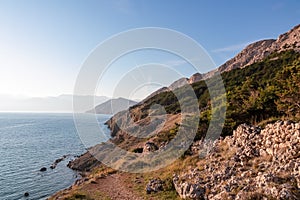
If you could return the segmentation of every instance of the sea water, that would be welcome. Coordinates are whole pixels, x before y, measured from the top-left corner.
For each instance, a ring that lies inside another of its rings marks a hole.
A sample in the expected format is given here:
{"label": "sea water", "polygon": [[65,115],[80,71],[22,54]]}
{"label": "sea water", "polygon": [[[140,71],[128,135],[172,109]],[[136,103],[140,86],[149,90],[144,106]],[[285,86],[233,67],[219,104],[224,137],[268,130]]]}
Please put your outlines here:
{"label": "sea water", "polygon": [[[6,200],[23,199],[45,199],[54,193],[70,186],[78,178],[78,174],[72,170],[66,167],[67,163],[77,155],[84,153],[86,149],[105,139],[99,138],[97,134],[89,135],[89,144],[85,141],[84,146],[78,134],[72,114],[68,114],[12,113],[0,113],[0,199]],[[104,123],[111,116],[103,115],[93,115],[92,117],[96,118],[100,128],[109,138],[109,131]],[[59,163],[55,169],[50,169],[51,164],[57,159],[62,157],[66,155],[66,159]],[[82,118],[86,121],[92,114],[82,114]],[[39,171],[43,167],[47,167],[47,171],[43,172]],[[87,127],[86,129],[89,133],[89,123],[84,123]],[[29,197],[24,197],[25,192],[29,193]]]}

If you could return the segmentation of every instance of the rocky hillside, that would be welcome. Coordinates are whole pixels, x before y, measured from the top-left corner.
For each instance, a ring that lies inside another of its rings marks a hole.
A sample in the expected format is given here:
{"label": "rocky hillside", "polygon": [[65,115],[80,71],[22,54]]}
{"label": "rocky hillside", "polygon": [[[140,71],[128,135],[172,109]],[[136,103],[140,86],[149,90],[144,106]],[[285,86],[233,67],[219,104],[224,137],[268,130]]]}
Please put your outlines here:
{"label": "rocky hillside", "polygon": [[[235,69],[222,74],[227,94],[227,108],[225,124],[223,131],[223,136],[231,134],[233,129],[242,123],[247,123],[256,124],[266,120],[270,120],[285,116],[292,118],[299,119],[299,115],[300,109],[297,105],[300,97],[300,54],[293,51],[286,51],[278,53],[273,53],[261,62],[255,63],[243,69]],[[167,142],[171,137],[164,136],[172,129],[176,130],[176,123],[180,125],[180,113],[181,111],[179,103],[173,92],[166,91],[157,94],[141,103],[133,106],[126,111],[115,114],[107,123],[112,131],[113,140],[118,140],[120,145],[123,143],[119,138],[131,138],[131,140],[124,140],[125,145],[131,146],[129,141],[136,142],[138,141],[127,132],[131,133],[134,129],[135,134],[149,135],[153,136],[152,140],[159,137],[164,139],[158,140],[157,146],[161,145],[160,143]],[[201,139],[205,134],[207,130],[211,113],[209,94],[204,80],[191,84],[198,99],[199,107],[201,114],[199,125],[199,129],[195,140]],[[185,93],[185,87],[176,89],[178,95],[184,97]],[[167,115],[167,119],[164,119],[164,113],[161,109],[155,110],[157,103],[161,106]],[[183,99],[189,101],[188,97]]]}
{"label": "rocky hillside", "polygon": [[287,51],[288,50],[293,50],[300,53],[300,24],[289,31],[281,35],[276,39],[268,39],[255,42],[250,44],[234,57],[226,62],[222,65],[216,69],[209,72],[203,74],[197,73],[193,75],[189,78],[182,78],[178,80],[173,83],[168,87],[164,87],[156,91],[150,95],[144,100],[140,103],[142,103],[154,96],[160,93],[172,90],[183,86],[187,83],[192,84],[201,80],[211,78],[217,71],[221,73],[226,72],[239,68],[243,68],[257,62],[261,61],[271,54],[275,52]]}
{"label": "rocky hillside", "polygon": [[276,39],[262,40],[249,45],[244,49],[236,56],[228,61],[224,64],[219,67],[219,71],[223,72],[225,71],[229,71],[236,68],[242,68],[249,65],[262,60],[272,53],[276,51],[277,52],[285,51],[291,49],[298,52],[300,51],[300,25],[296,26],[291,30],[281,35]]}
{"label": "rocky hillside", "polygon": [[[200,115],[199,129],[192,145],[181,162],[189,163],[174,169],[174,166],[167,168],[168,172],[161,172],[161,177],[151,173],[151,178],[146,187],[148,193],[164,191],[164,185],[170,178],[169,172],[175,172],[173,179],[173,185],[181,198],[200,199],[299,199],[299,168],[293,168],[299,164],[299,123],[285,122],[280,122],[266,126],[263,130],[255,126],[239,125],[244,123],[264,125],[268,122],[283,118],[299,120],[300,107],[298,106],[300,95],[300,54],[291,50],[271,54],[263,60],[241,69],[234,69],[222,74],[227,94],[227,110],[225,124],[222,134],[225,139],[216,143],[209,155],[201,159],[197,156],[206,154],[201,152],[207,144],[202,142],[207,130],[211,113],[208,92],[204,81],[194,82],[192,86],[199,100]],[[172,92],[162,92],[150,98],[143,103],[132,107],[127,111],[119,113],[110,119],[108,124],[112,131],[112,141],[127,150],[143,154],[148,149],[147,145],[150,143],[152,147],[150,151],[159,151],[175,136],[181,123],[180,118],[180,107],[176,98]],[[148,110],[157,103],[164,107],[169,119],[177,119],[167,121],[167,127],[150,129],[146,128],[154,115],[156,120],[161,117],[159,112],[153,115],[153,111]],[[136,130],[138,134],[146,135],[145,130],[150,130],[150,137],[140,140],[134,137],[131,130]],[[185,87],[176,89],[179,94],[184,94]],[[141,130],[131,127],[135,124],[141,125]]]}
{"label": "rocky hillside", "polygon": [[140,104],[142,104],[153,97],[159,94],[159,93],[166,92],[182,87],[187,84],[192,84],[198,82],[203,78],[202,74],[198,73],[194,73],[190,78],[182,78],[173,82],[170,86],[161,88],[151,94],[139,103]]}
{"label": "rocky hillside", "polygon": [[[237,200],[248,199],[274,199],[295,200],[300,199],[300,123],[294,123],[290,121],[279,121],[273,124],[268,124],[263,130],[259,127],[242,124],[233,132],[233,135],[222,140],[215,142],[209,154],[198,162],[196,166],[192,166],[189,170],[174,175],[173,179],[176,190],[182,199],[207,199],[214,200],[233,199]],[[199,148],[201,152],[204,148]]]}
{"label": "rocky hillside", "polygon": [[[79,180],[71,187],[54,195],[50,199],[138,199],[157,199],[161,200],[168,199],[190,199],[201,200],[205,199],[210,200],[221,200],[225,199],[232,200],[267,199],[265,200],[296,200],[300,199],[300,122],[296,123],[291,121],[278,121],[274,123],[268,124],[263,128],[257,126],[242,124],[234,130],[232,136],[228,136],[220,139],[212,143],[211,141],[203,141],[195,142],[191,147],[191,152],[176,161],[171,165],[167,167],[151,173],[137,174],[118,172],[104,166],[87,153],[69,164],[72,169],[79,170],[83,173],[83,178]],[[157,148],[151,148],[150,143],[146,143],[144,148],[156,152]],[[130,193],[131,198],[128,197]]]}
{"label": "rocky hillside", "polygon": [[271,54],[271,53],[284,51],[292,49],[297,52],[300,52],[300,24],[289,31],[281,35],[276,39],[263,40],[253,43],[249,45],[233,58],[228,61],[222,65],[217,69],[207,73],[203,75],[203,78],[208,78],[212,76],[217,70],[221,73],[232,70],[232,69],[241,68],[245,67],[262,60]]}
{"label": "rocky hillside", "polygon": [[[198,101],[200,113],[200,119],[197,132],[193,142],[180,158],[168,166],[157,171],[140,174],[132,174],[117,172],[106,167],[87,153],[69,164],[71,168],[82,171],[89,171],[86,176],[70,188],[57,195],[54,199],[76,199],[77,195],[85,199],[103,199],[102,192],[112,198],[117,199],[114,195],[107,193],[107,188],[101,189],[102,185],[113,180],[117,177],[122,188],[127,188],[129,193],[144,199],[213,199],[288,199],[295,200],[300,199],[299,175],[300,159],[300,124],[295,122],[300,121],[300,53],[297,46],[286,47],[287,50],[280,50],[283,43],[278,41],[294,41],[289,37],[295,30],[299,32],[299,26],[280,37],[276,43],[279,50],[269,54],[264,58],[245,67],[238,67],[222,73],[227,99],[226,105],[218,104],[215,110],[211,110],[211,101],[206,84],[199,74],[182,81],[190,81]],[[142,158],[154,152],[164,151],[164,149],[177,134],[180,127],[187,127],[191,124],[182,123],[182,115],[180,105],[174,93],[166,89],[152,95],[141,102],[129,108],[114,115],[107,123],[112,132],[110,142],[138,157]],[[212,114],[226,106],[226,118],[220,139],[214,142],[205,139]],[[109,150],[100,144],[89,150],[102,158],[108,155],[108,159],[113,160],[120,166],[125,166],[131,163],[111,158]],[[186,92],[186,86],[179,87],[180,81],[175,84],[180,88],[173,89],[179,97],[184,97],[181,101],[192,102]],[[114,194],[120,191],[113,187],[108,188]],[[119,200],[126,197],[120,192]],[[274,41],[267,45],[272,48]],[[144,166],[149,163],[137,163]],[[214,81],[209,77],[206,81]]]}

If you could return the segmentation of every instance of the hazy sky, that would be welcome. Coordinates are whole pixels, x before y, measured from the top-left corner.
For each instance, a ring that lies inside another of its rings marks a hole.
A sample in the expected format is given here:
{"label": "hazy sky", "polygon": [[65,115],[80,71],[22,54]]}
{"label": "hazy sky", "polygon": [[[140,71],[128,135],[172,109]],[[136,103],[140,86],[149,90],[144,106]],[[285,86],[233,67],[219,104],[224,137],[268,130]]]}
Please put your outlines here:
{"label": "hazy sky", "polygon": [[[300,22],[300,1],[296,0],[282,1],[272,1],[268,0],[260,1],[214,1],[210,0],[204,1],[197,0],[193,1],[165,0],[137,0],[133,1],[125,0],[106,1],[94,0],[48,0],[0,0],[0,94],[34,96],[56,96],[62,94],[72,94],[75,80],[82,64],[92,50],[101,42],[115,34],[129,29],[145,27],[160,27],[172,29],[183,33],[191,37],[204,47],[218,66],[234,55],[250,42],[265,38],[277,38],[278,35],[287,31]],[[154,52],[150,52],[148,57],[145,52],[141,54],[137,53],[117,63],[100,85],[98,95],[112,96],[113,87],[130,68],[144,63],[155,62],[166,64],[176,68],[183,76],[190,76],[195,71],[175,57]],[[145,95],[145,91],[139,91],[131,98],[140,98]],[[148,87],[149,91],[154,90],[156,87]]]}

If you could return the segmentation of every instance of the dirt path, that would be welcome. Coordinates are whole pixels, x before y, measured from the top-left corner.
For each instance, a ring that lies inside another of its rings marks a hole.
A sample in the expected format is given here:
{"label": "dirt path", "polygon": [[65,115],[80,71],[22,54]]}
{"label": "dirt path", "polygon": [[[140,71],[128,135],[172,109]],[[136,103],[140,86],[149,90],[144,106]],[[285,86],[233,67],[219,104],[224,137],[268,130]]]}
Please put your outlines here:
{"label": "dirt path", "polygon": [[96,183],[90,185],[90,190],[96,190],[104,194],[108,197],[113,200],[141,200],[144,198],[139,197],[132,191],[131,186],[126,183],[125,182],[126,174],[118,173],[114,174],[112,174],[107,176],[103,178],[97,179]]}

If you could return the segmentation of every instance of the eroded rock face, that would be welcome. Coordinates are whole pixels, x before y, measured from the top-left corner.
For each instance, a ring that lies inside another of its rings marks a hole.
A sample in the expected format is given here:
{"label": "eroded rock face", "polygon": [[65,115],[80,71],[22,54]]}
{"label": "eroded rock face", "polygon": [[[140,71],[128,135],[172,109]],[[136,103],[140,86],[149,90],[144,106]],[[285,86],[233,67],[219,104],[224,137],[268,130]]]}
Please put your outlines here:
{"label": "eroded rock face", "polygon": [[200,162],[196,168],[192,168],[188,171],[180,174],[174,175],[173,180],[176,190],[182,199],[189,199],[271,199],[291,199],[293,200],[300,199],[300,123],[294,123],[290,121],[279,121],[275,123],[267,125],[264,129],[257,127],[244,124],[240,125],[233,133],[233,135],[222,140],[215,142],[210,153]]}
{"label": "eroded rock face", "polygon": [[300,50],[300,24],[299,24],[289,31],[279,36],[277,40],[272,44],[271,49],[271,50],[274,49],[280,51],[292,49],[299,52]]}
{"label": "eroded rock face", "polygon": [[238,54],[234,57],[222,65],[216,70],[203,74],[204,79],[211,77],[218,71],[221,73],[224,72],[229,71],[233,69],[239,68],[243,68],[254,63],[262,60],[272,53],[277,52],[289,50],[293,49],[295,51],[300,52],[300,25],[298,25],[289,31],[281,35],[276,39],[270,39],[258,41],[253,43],[249,45],[245,48]]}
{"label": "eroded rock face", "polygon": [[241,68],[247,65],[249,65],[261,60],[269,55],[273,51],[266,51],[266,49],[269,49],[276,40],[272,39],[268,39],[270,40],[264,40],[253,43],[249,45],[244,49],[237,55],[236,56],[219,67],[220,72],[229,71],[233,69],[240,68]]}

